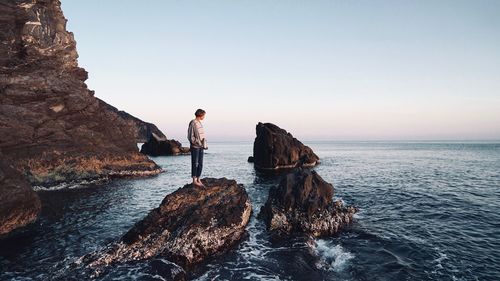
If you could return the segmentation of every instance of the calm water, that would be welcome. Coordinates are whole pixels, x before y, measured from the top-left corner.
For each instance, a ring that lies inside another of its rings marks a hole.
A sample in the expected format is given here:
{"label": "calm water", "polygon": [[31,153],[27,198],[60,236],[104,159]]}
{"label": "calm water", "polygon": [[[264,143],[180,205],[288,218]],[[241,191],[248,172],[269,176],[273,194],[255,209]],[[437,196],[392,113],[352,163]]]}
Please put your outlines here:
{"label": "calm water", "polygon": [[[300,237],[279,243],[271,243],[262,222],[256,219],[257,212],[266,200],[269,189],[277,180],[257,178],[251,164],[245,162],[252,153],[252,143],[213,143],[205,158],[204,176],[232,178],[245,185],[253,203],[254,213],[248,227],[248,237],[231,253],[214,259],[199,268],[191,277],[200,280],[481,280],[500,280],[500,143],[363,142],[307,142],[323,161],[316,169],[324,179],[334,184],[337,197],[360,208],[356,222],[348,229],[336,237],[317,240],[312,244]],[[116,240],[151,209],[158,206],[164,196],[189,182],[190,156],[153,158],[167,172],[148,179],[118,180],[100,186],[94,185],[83,188],[40,193],[44,206],[39,221],[14,237],[0,241],[0,280],[62,280],[81,279],[90,273],[70,265],[78,258]],[[131,264],[117,265],[108,268],[98,280],[163,280],[151,265],[151,260]]]}

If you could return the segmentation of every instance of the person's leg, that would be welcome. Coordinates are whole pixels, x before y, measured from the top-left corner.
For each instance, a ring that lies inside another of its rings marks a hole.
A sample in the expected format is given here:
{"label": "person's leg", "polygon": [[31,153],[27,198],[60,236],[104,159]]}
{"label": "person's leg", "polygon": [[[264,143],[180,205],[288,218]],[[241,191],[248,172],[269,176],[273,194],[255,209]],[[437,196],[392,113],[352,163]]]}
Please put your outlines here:
{"label": "person's leg", "polygon": [[203,160],[204,152],[203,148],[201,148],[199,149],[198,160],[198,164],[196,176],[197,176],[199,184],[203,185],[200,179],[201,174],[202,172],[203,164]]}
{"label": "person's leg", "polygon": [[198,184],[197,181],[197,170],[198,156],[198,152],[196,148],[191,148],[191,169],[191,173],[193,181],[193,184]]}

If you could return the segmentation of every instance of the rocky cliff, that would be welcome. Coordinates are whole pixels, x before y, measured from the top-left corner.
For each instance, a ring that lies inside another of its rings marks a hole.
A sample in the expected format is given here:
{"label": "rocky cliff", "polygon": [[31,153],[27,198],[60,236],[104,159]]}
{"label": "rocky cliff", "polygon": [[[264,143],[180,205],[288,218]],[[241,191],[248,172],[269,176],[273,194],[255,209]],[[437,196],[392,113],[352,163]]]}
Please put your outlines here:
{"label": "rocky cliff", "polygon": [[28,224],[35,220],[41,209],[41,205],[40,200],[35,192],[31,188],[29,184],[23,176],[15,169],[8,164],[2,156],[1,150],[0,153],[0,237],[5,234],[15,229]]}
{"label": "rocky cliff", "polygon": [[63,181],[84,179],[110,175],[151,174],[160,172],[159,167],[145,156],[138,153],[136,142],[137,134],[137,127],[123,119],[117,111],[112,109],[94,96],[94,92],[88,89],[85,83],[87,72],[78,66],[76,44],[72,33],[66,30],[66,20],[63,14],[58,0],[0,0],[0,136],[0,148],[11,164],[25,174],[31,183],[37,185],[50,185]]}
{"label": "rocky cliff", "polygon": [[144,121],[122,110],[118,110],[118,109],[99,99],[98,99],[102,106],[116,113],[121,117],[131,126],[136,128],[136,142],[140,143],[141,142],[147,142],[152,134],[154,134],[166,140],[166,136],[158,129],[156,125]]}

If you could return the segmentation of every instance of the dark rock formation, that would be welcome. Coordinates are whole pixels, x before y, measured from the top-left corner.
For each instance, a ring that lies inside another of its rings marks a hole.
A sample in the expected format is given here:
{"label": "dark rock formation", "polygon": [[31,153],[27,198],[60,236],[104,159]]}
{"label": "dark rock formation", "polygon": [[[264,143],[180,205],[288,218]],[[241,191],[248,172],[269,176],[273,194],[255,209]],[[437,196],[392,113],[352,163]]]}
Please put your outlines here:
{"label": "dark rock formation", "polygon": [[153,133],[160,138],[166,139],[166,136],[158,129],[156,125],[141,120],[141,119],[137,118],[126,112],[118,109],[99,99],[98,100],[101,105],[109,110],[114,112],[118,114],[123,119],[132,127],[136,126],[136,142],[146,142]]}
{"label": "dark rock formation", "polygon": [[247,161],[250,163],[254,163],[254,157],[253,156],[249,156]]}
{"label": "dark rock formation", "polygon": [[29,184],[21,174],[7,163],[0,152],[0,235],[5,234],[15,229],[26,225],[35,220],[41,208],[41,204],[37,194],[32,190]]}
{"label": "dark rock formation", "polygon": [[233,180],[208,178],[202,180],[206,188],[195,187],[189,184],[166,196],[158,208],[154,209],[142,220],[126,233],[120,241],[111,245],[103,252],[89,254],[81,260],[92,267],[106,265],[117,262],[125,262],[150,258],[160,255],[175,263],[187,268],[208,258],[226,251],[238,242],[243,235],[251,214],[251,205],[244,187]]}
{"label": "dark rock formation", "polygon": [[153,133],[150,137],[148,141],[141,146],[141,153],[153,156],[166,156],[173,155],[186,154],[190,152],[190,149],[187,147],[182,147],[181,143],[175,140],[169,140],[160,137]]}
{"label": "dark rock formation", "polygon": [[165,280],[182,281],[187,280],[186,273],[183,268],[174,263],[170,262],[167,260],[159,258],[151,261],[150,264],[151,267],[150,272],[154,275],[160,276]]}
{"label": "dark rock formation", "polygon": [[121,116],[94,97],[94,92],[89,90],[84,82],[87,78],[87,72],[78,66],[77,59],[76,43],[71,32],[66,31],[66,22],[58,0],[0,0],[0,136],[0,148],[16,169],[27,175],[30,182],[35,185],[50,185],[67,180],[78,180],[113,175],[145,175],[159,173],[161,169],[144,155],[138,153],[136,142],[137,128],[128,123]]}
{"label": "dark rock formation", "polygon": [[266,172],[279,170],[281,169],[286,170],[298,167],[309,167],[314,166],[319,163],[319,158],[309,147],[304,145],[289,133],[275,125],[270,123],[261,123],[259,122],[256,127],[256,138],[254,142],[253,154],[254,158],[254,165],[257,170]]}
{"label": "dark rock formation", "polygon": [[341,201],[333,201],[334,188],[331,184],[324,181],[315,171],[311,171],[307,169],[299,169],[286,175],[278,186],[272,187],[269,192],[269,196],[267,202],[261,209],[258,217],[265,220],[267,227],[274,235],[278,236],[288,235],[294,233],[306,233],[317,237],[332,235],[336,233],[343,227],[351,222],[353,216],[357,209],[351,206],[343,206]]}

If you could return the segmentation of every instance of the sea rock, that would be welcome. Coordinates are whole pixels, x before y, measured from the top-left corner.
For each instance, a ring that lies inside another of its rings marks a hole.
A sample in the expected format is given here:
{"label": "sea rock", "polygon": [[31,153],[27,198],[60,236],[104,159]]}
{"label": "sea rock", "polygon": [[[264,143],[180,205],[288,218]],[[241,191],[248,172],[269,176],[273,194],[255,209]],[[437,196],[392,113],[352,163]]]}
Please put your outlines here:
{"label": "sea rock", "polygon": [[152,133],[148,141],[141,146],[141,153],[153,156],[166,156],[173,155],[186,154],[190,152],[190,149],[187,147],[182,147],[181,143],[175,140],[170,140],[161,137],[153,133]]}
{"label": "sea rock", "polygon": [[299,167],[311,167],[317,165],[319,162],[319,157],[307,146],[306,146],[286,131],[271,123],[261,123],[259,122],[256,127],[256,137],[253,148],[254,164],[255,168],[260,171],[267,172],[279,170],[287,170]]}
{"label": "sea rock", "polygon": [[82,261],[92,267],[97,267],[114,263],[146,259],[161,256],[183,267],[187,268],[208,258],[226,251],[237,243],[243,236],[251,214],[251,205],[247,194],[243,186],[235,181],[226,179],[205,178],[202,181],[206,187],[202,188],[189,184],[166,196],[158,208],[152,210],[148,215],[125,234],[119,242],[111,244],[104,251],[90,254],[84,257]]}
{"label": "sea rock", "polygon": [[161,168],[138,151],[136,142],[137,134],[137,126],[126,121],[115,111],[94,96],[94,92],[88,89],[84,81],[89,77],[86,71],[78,66],[76,44],[72,33],[66,30],[66,20],[62,12],[60,0],[0,0],[0,113],[0,148],[15,168],[28,175],[28,179],[32,185],[51,186],[60,182],[123,175],[148,175],[160,173]]}
{"label": "sea rock", "polygon": [[37,194],[33,191],[23,175],[11,166],[10,166],[0,152],[0,236],[20,227],[24,226],[34,221],[40,212],[41,206],[40,200]]}
{"label": "sea rock", "polygon": [[278,186],[275,186],[270,189],[268,199],[259,214],[259,218],[263,218],[268,229],[274,236],[279,237],[285,236],[294,233],[305,233],[316,237],[329,236],[335,234],[343,227],[352,222],[353,216],[357,210],[354,206],[346,206],[340,201],[333,201],[334,188],[332,184],[326,182],[314,171],[306,169],[298,169],[286,175],[282,180]]}
{"label": "sea rock", "polygon": [[161,276],[163,280],[183,281],[187,279],[186,273],[183,268],[176,264],[164,259],[158,258],[150,262],[150,272],[154,275]]}
{"label": "sea rock", "polygon": [[247,161],[249,162],[247,163],[254,163],[254,157],[253,156],[249,156]]}

